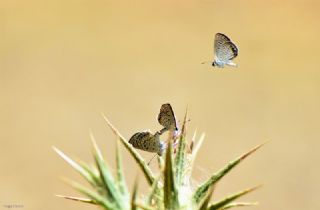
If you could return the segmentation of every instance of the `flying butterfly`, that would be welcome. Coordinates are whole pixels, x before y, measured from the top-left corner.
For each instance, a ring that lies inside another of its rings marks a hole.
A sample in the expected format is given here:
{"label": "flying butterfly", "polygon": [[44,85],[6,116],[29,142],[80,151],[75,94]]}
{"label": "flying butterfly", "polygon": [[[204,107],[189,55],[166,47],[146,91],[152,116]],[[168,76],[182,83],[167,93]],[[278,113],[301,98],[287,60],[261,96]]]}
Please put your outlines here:
{"label": "flying butterfly", "polygon": [[212,66],[216,66],[220,68],[222,68],[226,65],[230,66],[237,67],[237,64],[233,63],[232,61],[238,54],[238,49],[236,45],[232,42],[230,38],[229,38],[225,35],[221,33],[217,33],[215,36],[214,43],[214,61],[212,62]]}
{"label": "flying butterfly", "polygon": [[177,121],[172,108],[170,104],[168,102],[167,104],[163,104],[160,109],[160,112],[158,116],[158,122],[164,127],[160,132],[161,135],[163,132],[168,130],[176,132],[178,131],[178,128]]}
{"label": "flying butterfly", "polygon": [[133,145],[135,148],[149,152],[156,153],[161,156],[163,152],[165,149],[165,144],[162,142],[161,141],[159,137],[160,134],[158,132],[155,134],[153,134],[149,131],[141,131],[143,132],[138,132],[136,133],[130,138],[129,143]]}

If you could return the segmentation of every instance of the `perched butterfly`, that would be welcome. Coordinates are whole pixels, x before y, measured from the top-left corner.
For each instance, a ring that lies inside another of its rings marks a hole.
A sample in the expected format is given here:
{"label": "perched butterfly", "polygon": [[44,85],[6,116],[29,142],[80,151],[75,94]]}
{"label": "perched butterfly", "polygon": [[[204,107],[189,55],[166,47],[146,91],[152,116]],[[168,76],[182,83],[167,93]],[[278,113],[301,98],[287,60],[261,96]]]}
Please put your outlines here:
{"label": "perched butterfly", "polygon": [[156,153],[161,156],[163,152],[165,149],[165,143],[161,142],[161,141],[159,137],[160,134],[158,132],[155,134],[153,134],[149,131],[141,131],[143,132],[138,132],[136,133],[130,138],[129,143],[133,145],[133,147],[134,147],[138,149],[154,153]]}
{"label": "perched butterfly", "polygon": [[215,36],[214,45],[214,61],[212,62],[212,66],[216,66],[220,68],[222,68],[226,65],[232,66],[236,67],[237,65],[231,61],[238,55],[238,49],[234,43],[225,35],[221,33],[217,33]]}
{"label": "perched butterfly", "polygon": [[158,122],[164,127],[160,132],[161,135],[163,132],[168,130],[173,131],[178,131],[178,127],[175,115],[174,114],[173,110],[170,104],[168,102],[167,104],[163,104],[161,107],[160,112],[158,116]]}

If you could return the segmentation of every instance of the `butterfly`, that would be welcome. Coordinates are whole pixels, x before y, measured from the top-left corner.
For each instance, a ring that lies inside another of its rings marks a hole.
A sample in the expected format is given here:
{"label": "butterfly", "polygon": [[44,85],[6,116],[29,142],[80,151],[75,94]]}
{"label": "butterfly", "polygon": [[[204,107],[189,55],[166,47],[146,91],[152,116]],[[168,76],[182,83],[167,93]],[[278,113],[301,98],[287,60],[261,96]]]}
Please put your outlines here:
{"label": "butterfly", "polygon": [[133,145],[132,146],[138,149],[154,153],[156,153],[160,156],[161,156],[166,147],[164,143],[162,142],[161,141],[159,137],[161,133],[157,132],[154,134],[153,134],[149,131],[141,131],[143,132],[138,132],[136,133],[130,138],[129,143]]}
{"label": "butterfly", "polygon": [[163,126],[164,127],[160,132],[160,134],[168,130],[176,132],[178,131],[178,128],[177,121],[172,108],[170,104],[168,102],[167,104],[163,104],[160,109],[160,113],[158,115],[158,120],[159,124]]}
{"label": "butterfly", "polygon": [[217,33],[215,36],[214,43],[214,61],[212,62],[212,66],[216,66],[220,68],[222,68],[226,65],[232,66],[235,67],[238,65],[232,62],[232,61],[238,54],[238,49],[236,45],[225,35],[221,33]]}

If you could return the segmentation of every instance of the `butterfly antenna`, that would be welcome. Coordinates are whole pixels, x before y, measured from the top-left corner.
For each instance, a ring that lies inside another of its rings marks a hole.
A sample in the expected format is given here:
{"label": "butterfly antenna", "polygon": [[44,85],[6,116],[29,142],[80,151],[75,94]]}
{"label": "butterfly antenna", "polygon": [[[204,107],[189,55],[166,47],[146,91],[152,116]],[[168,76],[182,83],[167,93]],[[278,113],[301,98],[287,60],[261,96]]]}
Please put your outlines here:
{"label": "butterfly antenna", "polygon": [[211,63],[213,61],[204,61],[206,62],[202,62],[201,64]]}
{"label": "butterfly antenna", "polygon": [[158,154],[155,154],[150,160],[147,164],[149,166],[152,161],[156,156]]}

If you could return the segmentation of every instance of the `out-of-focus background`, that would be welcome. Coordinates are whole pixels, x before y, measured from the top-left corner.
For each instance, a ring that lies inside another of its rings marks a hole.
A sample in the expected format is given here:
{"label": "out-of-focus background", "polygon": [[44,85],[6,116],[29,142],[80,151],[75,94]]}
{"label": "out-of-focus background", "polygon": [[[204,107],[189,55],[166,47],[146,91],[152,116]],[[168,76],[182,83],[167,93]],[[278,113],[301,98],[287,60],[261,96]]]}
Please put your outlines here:
{"label": "out-of-focus background", "polygon": [[[20,1],[1,0],[0,13],[0,171],[0,209],[7,209],[2,205],[21,204],[25,210],[46,209],[67,209],[88,210],[96,207],[58,198],[53,194],[80,195],[59,179],[64,176],[83,182],[78,174],[53,152],[51,145],[56,146],[71,156],[91,162],[91,144],[89,136],[90,131],[95,135],[110,165],[114,167],[115,138],[101,117],[102,111],[127,138],[137,131],[148,129],[155,131],[161,128],[156,119],[162,103],[170,102],[178,118],[182,119],[187,105],[190,113],[189,136],[197,128],[199,133],[206,132],[206,139],[199,155],[194,173],[195,183],[203,181],[211,174],[228,162],[258,144],[270,140],[266,146],[244,162],[219,183],[214,199],[218,199],[227,194],[262,183],[264,187],[241,200],[246,201],[259,201],[260,205],[251,209],[268,210],[272,209],[309,210],[319,209],[320,143],[319,139],[320,97],[320,24],[320,2],[311,0],[289,1],[212,0],[162,1],[146,1],[59,0],[43,1],[38,0]],[[199,63],[213,59],[213,39],[216,32],[226,33],[239,46],[238,68],[217,69]],[[130,186],[139,170],[127,153],[123,150],[127,180]],[[142,192],[146,186],[143,178],[140,178]],[[153,155],[141,152],[147,159]]]}

